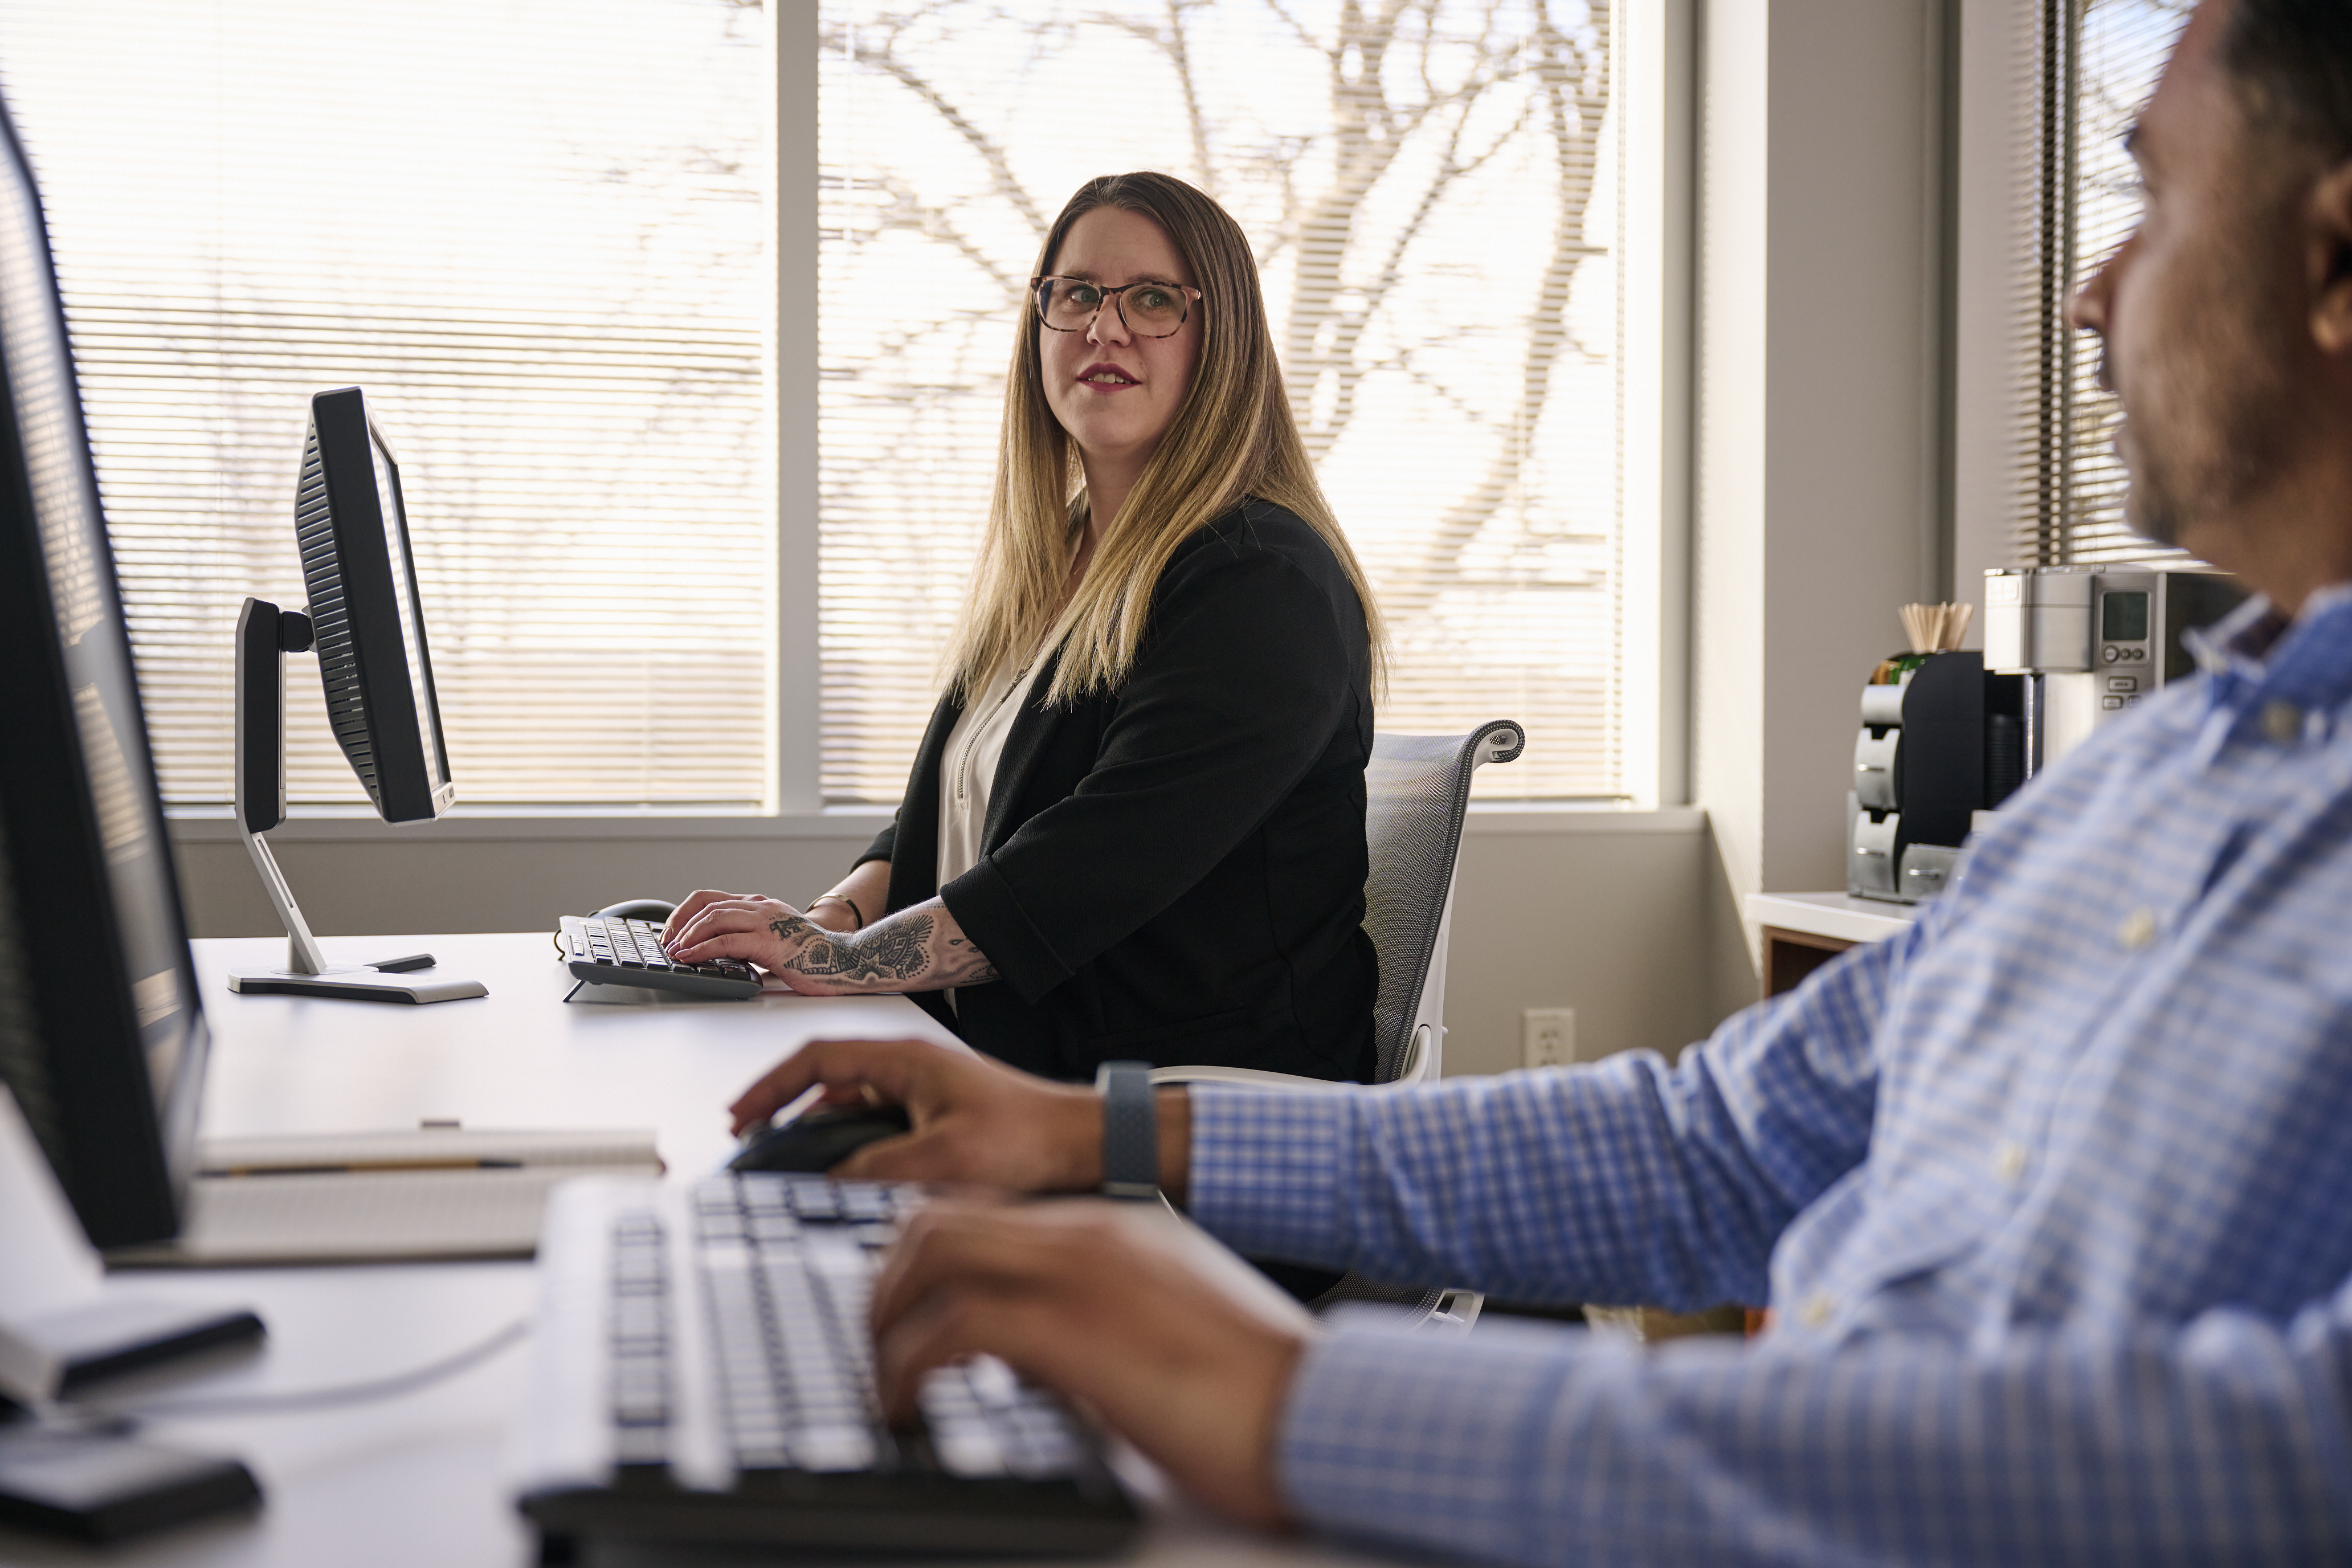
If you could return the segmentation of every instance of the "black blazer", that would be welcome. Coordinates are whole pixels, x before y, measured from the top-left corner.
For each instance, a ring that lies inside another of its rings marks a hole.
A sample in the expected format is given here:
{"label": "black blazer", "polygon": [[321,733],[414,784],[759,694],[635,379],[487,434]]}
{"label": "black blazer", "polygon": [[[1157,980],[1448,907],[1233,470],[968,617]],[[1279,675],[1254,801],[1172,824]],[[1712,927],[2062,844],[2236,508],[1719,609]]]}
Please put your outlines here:
{"label": "black blazer", "polygon": [[914,998],[975,1047],[1045,1077],[1089,1079],[1103,1060],[1244,1066],[1336,1079],[1369,1079],[1376,1067],[1371,1021],[1378,959],[1361,926],[1367,870],[1364,773],[1374,732],[1363,608],[1331,551],[1308,525],[1284,509],[1252,500],[1181,542],[1153,593],[1144,644],[1125,683],[1060,710],[1031,704],[1013,721],[992,785],[978,864],[943,889],[936,887],[941,757],[962,705],[944,699],[929,723],[898,816],[860,858],[891,861],[887,909],[897,911],[939,894],[1003,978],[959,990],[954,1012],[936,992]]}

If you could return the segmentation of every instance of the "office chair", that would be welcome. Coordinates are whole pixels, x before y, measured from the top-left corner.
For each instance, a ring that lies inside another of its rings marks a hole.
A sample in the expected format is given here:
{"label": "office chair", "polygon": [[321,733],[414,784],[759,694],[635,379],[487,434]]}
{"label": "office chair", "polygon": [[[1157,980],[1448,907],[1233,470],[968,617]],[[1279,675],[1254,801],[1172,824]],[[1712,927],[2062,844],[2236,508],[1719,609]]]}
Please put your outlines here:
{"label": "office chair", "polygon": [[[1473,773],[1480,765],[1512,762],[1525,751],[1525,730],[1514,721],[1496,721],[1461,736],[1378,734],[1366,772],[1368,869],[1364,925],[1379,956],[1380,982],[1374,1005],[1377,1084],[1433,1080],[1442,1075],[1444,992],[1456,864]],[[1380,1287],[1351,1273],[1311,1304],[1318,1310],[1344,1300],[1372,1301],[1402,1308],[1418,1320],[1462,1328],[1475,1319],[1482,1299],[1471,1292]],[[1265,1070],[1213,1066],[1172,1066],[1153,1070],[1154,1083],[1214,1082],[1237,1086],[1340,1092],[1351,1086]]]}

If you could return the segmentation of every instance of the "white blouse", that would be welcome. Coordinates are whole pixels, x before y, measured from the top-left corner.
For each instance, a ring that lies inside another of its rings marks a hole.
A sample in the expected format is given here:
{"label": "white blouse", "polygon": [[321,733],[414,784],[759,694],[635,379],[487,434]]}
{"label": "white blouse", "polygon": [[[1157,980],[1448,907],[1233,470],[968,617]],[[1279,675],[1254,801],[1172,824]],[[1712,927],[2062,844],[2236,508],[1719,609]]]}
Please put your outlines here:
{"label": "white blouse", "polygon": [[1013,697],[1033,686],[1027,667],[996,675],[966,706],[942,752],[937,885],[940,889],[971,868],[978,860],[993,781],[1009,731],[1024,705]]}

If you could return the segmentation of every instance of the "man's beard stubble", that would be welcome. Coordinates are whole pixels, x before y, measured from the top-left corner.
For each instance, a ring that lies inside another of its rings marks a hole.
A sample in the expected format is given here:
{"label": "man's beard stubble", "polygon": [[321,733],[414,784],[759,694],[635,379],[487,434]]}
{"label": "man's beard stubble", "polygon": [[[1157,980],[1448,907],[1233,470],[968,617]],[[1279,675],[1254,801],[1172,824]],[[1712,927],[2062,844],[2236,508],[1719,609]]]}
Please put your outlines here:
{"label": "man's beard stubble", "polygon": [[2124,521],[2133,532],[2158,546],[2200,549],[2216,530],[2229,529],[2244,502],[2278,477],[2294,417],[2284,361],[2293,325],[2252,239],[2270,225],[2250,222],[2230,226],[2194,291],[2200,307],[2186,313],[2154,374],[2144,378],[2135,403],[2148,410],[2148,418],[2127,410],[2116,444],[2129,478]]}

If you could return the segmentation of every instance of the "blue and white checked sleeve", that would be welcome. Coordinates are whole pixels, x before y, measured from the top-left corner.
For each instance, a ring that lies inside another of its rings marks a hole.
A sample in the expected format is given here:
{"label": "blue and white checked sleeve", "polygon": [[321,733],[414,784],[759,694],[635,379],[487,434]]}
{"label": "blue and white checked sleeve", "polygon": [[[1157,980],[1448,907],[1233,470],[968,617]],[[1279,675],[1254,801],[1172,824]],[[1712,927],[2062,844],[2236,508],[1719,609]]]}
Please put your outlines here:
{"label": "blue and white checked sleeve", "polygon": [[1487,1326],[1454,1338],[1346,1325],[1307,1348],[1283,1413],[1277,1479],[1301,1517],[1328,1530],[1508,1563],[2352,1563],[2352,588],[2341,588],[2282,631],[2259,600],[2218,633],[2219,666],[2147,703],[2021,791],[1909,937],[1839,959],[1789,998],[1732,1019],[1674,1068],[1644,1057],[1584,1069],[1313,1099],[1195,1091],[1191,1197],[1197,1217],[1244,1250],[1351,1267],[1402,1283],[1469,1285],[1519,1298],[1696,1304],[1764,1298],[1768,1256],[1788,1319],[1755,1344],[1675,1342],[1645,1355],[1579,1331]]}
{"label": "blue and white checked sleeve", "polygon": [[1875,1080],[1870,1037],[1895,973],[1931,931],[1926,923],[1908,936],[1848,952],[1788,996],[1738,1015],[1671,1068],[1653,1052],[1628,1052],[1589,1066],[1343,1095],[1268,1094],[1202,1086],[1193,1089],[1190,1210],[1199,1222],[1242,1253],[1356,1270],[1382,1282],[1463,1287],[1518,1300],[1653,1303],[1691,1310],[1729,1301],[1763,1303],[1772,1243],[1799,1209],[1863,1160],[1870,1134]]}
{"label": "blue and white checked sleeve", "polygon": [[1349,1324],[1308,1349],[1292,1389],[1277,1448],[1278,1481],[1293,1510],[1323,1531],[1511,1563],[2105,1564],[2342,1563],[2352,1553],[2352,1283],[2283,1324],[2224,1309],[2164,1330],[2021,1333],[1982,1353],[1949,1342],[1888,1337],[1828,1355],[1695,1340],[1649,1351],[1571,1330],[1490,1328],[1451,1337]]}

